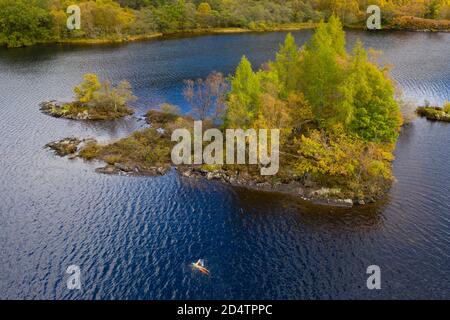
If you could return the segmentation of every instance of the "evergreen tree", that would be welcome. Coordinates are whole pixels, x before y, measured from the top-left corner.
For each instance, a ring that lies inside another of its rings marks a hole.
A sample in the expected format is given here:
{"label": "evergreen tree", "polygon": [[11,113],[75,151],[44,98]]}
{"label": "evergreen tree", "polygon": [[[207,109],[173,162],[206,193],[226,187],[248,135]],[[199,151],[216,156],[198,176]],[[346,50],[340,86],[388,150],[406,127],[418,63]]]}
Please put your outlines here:
{"label": "evergreen tree", "polygon": [[343,26],[340,20],[333,14],[328,21],[327,25],[327,30],[330,37],[331,38],[332,46],[338,55],[344,56],[346,53],[345,42],[346,44],[345,37],[345,33],[343,30]]}
{"label": "evergreen tree", "polygon": [[395,100],[395,91],[392,83],[379,68],[372,63],[368,61],[366,52],[359,40],[353,50],[351,65],[351,85],[353,89],[355,111],[355,115],[350,127],[352,131],[362,138],[366,140],[378,142],[392,142],[396,140],[401,122],[401,116],[398,104]]}
{"label": "evergreen tree", "polygon": [[96,74],[85,74],[83,78],[83,82],[78,86],[74,87],[74,92],[78,101],[84,104],[88,103],[93,99],[94,95],[102,86]]}
{"label": "evergreen tree", "polygon": [[343,47],[344,41],[332,38],[336,36],[340,38],[343,32],[340,23],[334,23],[330,25],[321,22],[318,27],[315,33],[304,48],[300,62],[301,78],[300,76],[301,89],[305,97],[311,106],[315,115],[316,119],[322,126],[327,127],[331,126],[337,123],[347,124],[351,119],[352,113],[351,89],[345,83],[346,77],[345,62],[338,55],[346,53]]}
{"label": "evergreen tree", "polygon": [[231,79],[231,91],[228,98],[228,106],[224,123],[227,128],[246,128],[250,127],[258,114],[259,102],[261,91],[261,83],[258,75],[253,72],[251,64],[245,56],[243,56],[240,63],[237,68],[235,74]]}
{"label": "evergreen tree", "polygon": [[274,62],[270,64],[271,68],[277,73],[279,81],[280,81],[284,88],[283,93],[284,97],[287,97],[288,93],[298,89],[299,67],[299,54],[298,47],[295,42],[295,39],[290,32],[286,37],[283,45],[281,45],[279,50],[276,54],[276,57]]}

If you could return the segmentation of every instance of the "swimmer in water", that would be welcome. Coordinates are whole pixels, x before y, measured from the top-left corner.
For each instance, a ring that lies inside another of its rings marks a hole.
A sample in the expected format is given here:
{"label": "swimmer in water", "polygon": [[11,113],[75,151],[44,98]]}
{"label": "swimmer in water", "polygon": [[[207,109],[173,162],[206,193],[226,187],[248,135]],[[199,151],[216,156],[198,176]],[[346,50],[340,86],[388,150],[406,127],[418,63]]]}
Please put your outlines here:
{"label": "swimmer in water", "polygon": [[193,263],[192,262],[192,267],[197,270],[206,275],[210,275],[210,271],[206,268],[204,266],[204,261],[203,259],[199,259],[197,262]]}

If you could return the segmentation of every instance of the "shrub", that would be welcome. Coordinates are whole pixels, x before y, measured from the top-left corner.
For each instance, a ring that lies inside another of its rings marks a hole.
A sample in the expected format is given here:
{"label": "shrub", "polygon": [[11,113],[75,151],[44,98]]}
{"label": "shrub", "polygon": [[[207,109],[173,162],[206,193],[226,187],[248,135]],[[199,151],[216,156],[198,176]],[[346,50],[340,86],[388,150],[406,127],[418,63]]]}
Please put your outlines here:
{"label": "shrub", "polygon": [[100,154],[102,150],[102,147],[100,146],[95,142],[88,142],[80,151],[80,156],[85,159],[88,160],[92,160],[99,157]]}
{"label": "shrub", "polygon": [[444,113],[445,112],[449,114],[450,114],[450,101],[446,101],[443,106]]}

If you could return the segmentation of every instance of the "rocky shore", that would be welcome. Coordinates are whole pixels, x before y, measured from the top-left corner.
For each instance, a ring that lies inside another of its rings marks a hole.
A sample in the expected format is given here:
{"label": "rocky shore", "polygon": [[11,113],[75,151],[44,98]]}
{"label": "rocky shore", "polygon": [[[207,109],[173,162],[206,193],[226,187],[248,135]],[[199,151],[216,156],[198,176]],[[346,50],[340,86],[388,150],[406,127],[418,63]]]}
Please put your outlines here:
{"label": "rocky shore", "polygon": [[170,166],[162,166],[158,167],[142,168],[139,166],[131,166],[119,163],[109,164],[103,167],[97,168],[96,171],[97,173],[106,174],[117,175],[140,176],[161,176],[166,174],[170,170]]}
{"label": "rocky shore", "polygon": [[54,151],[57,156],[63,157],[67,157],[72,159],[78,157],[78,153],[82,147],[88,143],[95,141],[95,139],[90,138],[84,139],[80,139],[73,137],[69,137],[61,140],[49,143],[45,145],[45,148],[48,148]]}
{"label": "rocky shore", "polygon": [[355,199],[344,198],[340,198],[341,191],[339,189],[327,188],[318,185],[310,180],[304,181],[294,179],[283,181],[259,181],[253,176],[245,172],[232,171],[228,170],[206,170],[199,166],[181,166],[175,168],[182,177],[189,178],[202,178],[211,181],[219,181],[237,187],[241,187],[254,190],[287,194],[299,197],[304,200],[312,202],[316,204],[333,206],[338,207],[351,207],[354,205],[364,205],[370,203],[374,203],[377,199],[374,197],[367,197]]}
{"label": "rocky shore", "polygon": [[73,155],[75,155],[78,150],[80,144],[81,144],[82,140],[75,138],[70,137],[72,138],[66,138],[59,141],[52,142],[45,145],[45,147],[53,150],[58,156],[63,157]]}
{"label": "rocky shore", "polygon": [[42,102],[39,106],[41,111],[45,114],[58,118],[63,118],[75,120],[89,120],[89,114],[87,110],[77,113],[72,113],[68,112],[67,103],[60,102],[53,100],[52,101]]}
{"label": "rocky shore", "polygon": [[[120,163],[113,163],[96,169],[96,172],[106,174],[132,175],[141,176],[154,176],[166,174],[170,169],[170,165],[157,167],[143,168],[137,164],[133,165],[128,165]],[[96,142],[94,138],[80,139],[73,137],[69,137],[58,141],[48,143],[45,147],[54,151],[57,156],[64,157],[68,157],[69,159],[82,158],[79,153],[82,148],[87,144]]]}
{"label": "rocky shore", "polygon": [[[309,180],[304,181],[294,178],[290,180],[282,181],[278,180],[274,181],[258,179],[246,172],[220,169],[218,170],[210,170],[200,166],[182,166],[174,167],[169,164],[162,166],[148,167],[144,168],[138,164],[111,163],[96,169],[97,173],[113,175],[140,176],[162,176],[167,174],[173,167],[182,178],[203,179],[211,181],[217,181],[237,187],[242,187],[254,190],[287,194],[299,197],[304,200],[310,201],[317,204],[341,207],[351,207],[354,205],[362,205],[376,201],[375,197],[368,197],[356,199],[341,198],[339,189],[327,188],[321,186]],[[46,147],[52,150],[59,156],[73,159],[80,157],[79,152],[86,144],[96,141],[93,139],[79,139],[71,137],[47,144]]]}

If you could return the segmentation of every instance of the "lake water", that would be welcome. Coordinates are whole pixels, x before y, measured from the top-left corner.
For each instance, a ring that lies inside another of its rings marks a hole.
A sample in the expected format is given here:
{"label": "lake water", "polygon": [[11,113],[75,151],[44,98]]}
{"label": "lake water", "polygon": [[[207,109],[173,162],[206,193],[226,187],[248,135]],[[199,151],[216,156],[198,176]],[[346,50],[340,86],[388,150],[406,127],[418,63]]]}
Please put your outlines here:
{"label": "lake water", "polygon": [[[156,178],[109,176],[94,173],[96,164],[59,158],[42,147],[48,142],[69,136],[96,137],[104,141],[120,137],[144,125],[134,118],[105,124],[92,124],[52,118],[39,113],[38,102],[51,99],[70,100],[72,87],[80,81],[83,73],[97,73],[115,83],[122,79],[129,79],[139,99],[136,103],[137,116],[162,102],[175,103],[188,110],[181,93],[184,79],[202,77],[214,70],[230,74],[244,53],[256,67],[272,57],[286,33],[276,33],[208,36],[95,47],[46,46],[0,51],[0,299],[260,299],[377,298],[450,298],[450,125],[418,119],[404,130],[398,142],[394,170],[397,180],[386,200],[376,204],[346,209],[315,206],[292,197],[237,189],[216,182],[183,180],[174,173]],[[434,103],[450,100],[450,33],[372,33],[348,32],[348,43],[353,44],[358,36],[368,46],[383,50],[385,62],[394,65],[392,73],[408,99],[419,105],[426,99]],[[69,291],[66,287],[66,268],[73,264],[81,266],[82,291]],[[382,290],[369,291],[366,287],[366,268],[373,264],[381,266]],[[200,258],[205,258],[213,276],[207,277],[192,271],[188,265]],[[299,44],[310,36],[310,31],[293,32]]]}

